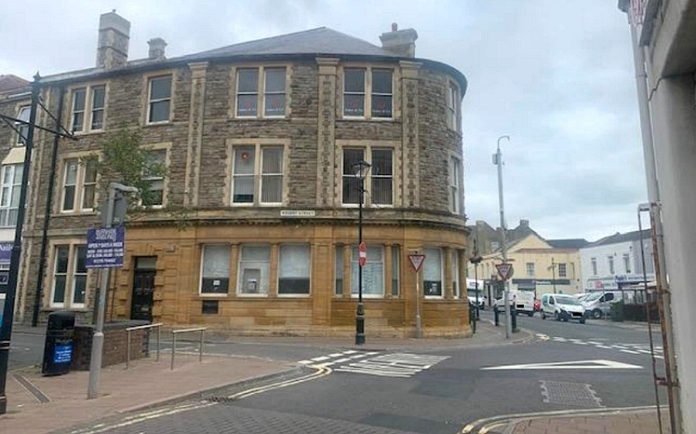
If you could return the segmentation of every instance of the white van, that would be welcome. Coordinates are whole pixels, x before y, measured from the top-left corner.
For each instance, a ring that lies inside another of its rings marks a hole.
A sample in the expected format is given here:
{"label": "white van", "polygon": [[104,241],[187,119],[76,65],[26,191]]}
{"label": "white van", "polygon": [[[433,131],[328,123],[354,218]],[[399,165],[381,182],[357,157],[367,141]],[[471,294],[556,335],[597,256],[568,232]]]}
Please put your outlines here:
{"label": "white van", "polygon": [[598,292],[593,292],[586,295],[580,300],[584,307],[588,315],[595,319],[599,319],[609,314],[611,307],[611,302],[615,300],[615,294],[611,292],[596,291]]}
{"label": "white van", "polygon": [[[509,291],[509,299],[510,305],[515,307],[516,312],[528,315],[530,318],[535,314],[534,305],[535,295],[533,291],[515,290]],[[496,300],[495,305],[499,311],[504,309],[503,297]]]}
{"label": "white van", "polygon": [[584,324],[586,320],[585,308],[574,296],[561,294],[543,294],[541,300],[542,313],[541,311],[542,320],[547,318],[545,317],[551,317],[558,321],[578,320],[580,324]]}

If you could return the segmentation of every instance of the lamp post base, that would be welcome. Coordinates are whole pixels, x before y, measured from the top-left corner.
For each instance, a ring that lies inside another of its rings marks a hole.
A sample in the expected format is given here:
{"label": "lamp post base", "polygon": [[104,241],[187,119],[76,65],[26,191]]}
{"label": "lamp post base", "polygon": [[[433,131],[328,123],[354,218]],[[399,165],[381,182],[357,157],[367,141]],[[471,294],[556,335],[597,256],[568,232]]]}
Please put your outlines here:
{"label": "lamp post base", "polygon": [[365,327],[364,308],[361,302],[357,304],[356,321],[356,328],[355,345],[361,345],[365,344]]}

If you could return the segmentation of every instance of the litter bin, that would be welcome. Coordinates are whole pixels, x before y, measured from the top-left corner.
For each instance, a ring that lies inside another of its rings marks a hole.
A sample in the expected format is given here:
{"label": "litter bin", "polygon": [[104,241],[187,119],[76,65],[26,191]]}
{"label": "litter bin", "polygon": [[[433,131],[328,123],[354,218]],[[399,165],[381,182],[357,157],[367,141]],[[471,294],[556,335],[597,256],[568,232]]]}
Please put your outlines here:
{"label": "litter bin", "polygon": [[610,308],[610,315],[613,322],[624,322],[624,304],[622,300],[617,302],[611,303]]}
{"label": "litter bin", "polygon": [[60,375],[68,373],[72,359],[73,351],[73,337],[75,321],[75,315],[71,312],[63,311],[65,312],[54,312],[49,314],[45,340],[44,353],[42,367],[42,374],[47,376]]}

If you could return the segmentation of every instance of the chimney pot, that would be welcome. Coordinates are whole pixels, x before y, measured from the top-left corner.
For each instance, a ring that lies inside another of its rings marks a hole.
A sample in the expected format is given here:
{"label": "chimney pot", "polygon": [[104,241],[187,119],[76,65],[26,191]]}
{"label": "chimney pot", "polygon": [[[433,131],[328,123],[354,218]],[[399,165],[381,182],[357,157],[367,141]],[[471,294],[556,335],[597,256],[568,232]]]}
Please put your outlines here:
{"label": "chimney pot", "polygon": [[396,23],[392,23],[391,27],[391,31],[394,32],[398,30],[398,24]]}
{"label": "chimney pot", "polygon": [[148,41],[149,49],[149,53],[148,58],[154,60],[162,60],[166,59],[165,54],[165,48],[167,44],[162,38],[158,37],[152,39]]}
{"label": "chimney pot", "polygon": [[100,15],[96,66],[99,68],[110,69],[125,66],[128,60],[130,22],[119,15],[114,11]]}

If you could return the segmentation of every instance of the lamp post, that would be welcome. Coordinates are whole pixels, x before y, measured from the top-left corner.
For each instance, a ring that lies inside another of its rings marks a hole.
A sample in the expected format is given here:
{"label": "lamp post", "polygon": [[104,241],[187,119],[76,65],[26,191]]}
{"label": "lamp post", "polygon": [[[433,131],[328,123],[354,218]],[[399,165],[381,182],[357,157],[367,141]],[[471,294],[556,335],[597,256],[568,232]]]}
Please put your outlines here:
{"label": "lamp post", "polygon": [[[503,184],[502,173],[502,154],[500,148],[500,140],[505,139],[510,140],[509,136],[503,135],[498,138],[497,143],[497,152],[493,156],[493,163],[497,165],[499,201],[500,212],[501,240],[503,263],[507,263],[506,228],[504,213]],[[511,324],[509,300],[509,293],[507,280],[503,281],[504,289],[504,299],[505,325],[506,339],[510,337],[511,331]]]}
{"label": "lamp post", "polygon": [[552,256],[552,262],[551,267],[553,279],[552,281],[553,289],[553,293],[556,294],[556,272],[555,274],[556,264],[554,259]]}
{"label": "lamp post", "polygon": [[371,166],[368,162],[362,160],[353,165],[354,173],[359,182],[359,203],[358,226],[358,248],[359,252],[358,283],[358,302],[356,314],[356,328],[355,345],[363,345],[365,342],[365,326],[364,309],[362,296],[363,292],[363,267],[366,261],[366,248],[363,244],[362,234],[363,230],[363,220],[362,216],[364,195],[364,182]]}
{"label": "lamp post", "polygon": [[470,259],[470,261],[474,266],[475,287],[476,307],[476,320],[480,319],[479,288],[478,284],[477,269],[479,263],[481,263],[483,258],[478,254],[477,241],[475,238],[474,243],[473,251],[473,255]]}

